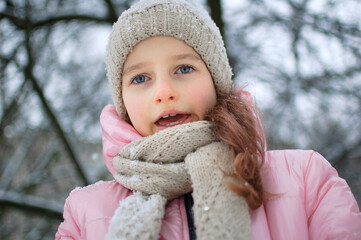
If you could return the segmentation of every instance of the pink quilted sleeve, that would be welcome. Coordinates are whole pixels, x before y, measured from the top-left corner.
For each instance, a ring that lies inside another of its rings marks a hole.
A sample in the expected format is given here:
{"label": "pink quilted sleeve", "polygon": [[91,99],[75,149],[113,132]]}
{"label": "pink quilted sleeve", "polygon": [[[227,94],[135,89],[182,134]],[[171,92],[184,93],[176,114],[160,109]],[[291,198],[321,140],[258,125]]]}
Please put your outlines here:
{"label": "pink quilted sleeve", "polygon": [[76,216],[72,215],[75,213],[72,210],[70,202],[71,202],[71,196],[66,199],[66,201],[64,207],[63,216],[64,220],[60,225],[56,234],[55,239],[57,240],[61,240],[80,239],[81,233],[78,222]]}
{"label": "pink quilted sleeve", "polygon": [[305,177],[305,201],[306,213],[308,217],[309,235],[310,239],[361,239],[361,214],[356,201],[346,181],[338,176],[337,171],[331,166],[327,160],[319,154],[315,152],[309,160]]}

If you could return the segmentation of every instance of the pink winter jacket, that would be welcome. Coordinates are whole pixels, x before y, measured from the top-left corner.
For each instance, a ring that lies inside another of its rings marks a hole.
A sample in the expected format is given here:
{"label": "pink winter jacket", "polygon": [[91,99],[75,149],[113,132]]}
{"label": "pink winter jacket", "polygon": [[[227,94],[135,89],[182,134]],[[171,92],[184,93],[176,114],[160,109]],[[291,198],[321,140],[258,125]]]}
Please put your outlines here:
{"label": "pink winter jacket", "polygon": [[[335,169],[319,154],[313,151],[293,150],[268,151],[261,173],[264,187],[269,192],[281,195],[265,200],[262,206],[255,210],[250,210],[252,238],[257,240],[270,239],[278,240],[335,239],[361,239],[361,213],[348,185],[343,179],[339,177]],[[67,199],[64,208],[64,222],[60,225],[56,234],[56,239],[92,239],[96,240],[103,239],[107,232],[110,221],[121,200],[132,194],[131,190],[127,189],[114,181],[100,182],[86,187],[73,190]],[[103,130],[103,157],[108,168],[113,174],[112,158],[119,153],[120,149],[126,144],[141,137],[130,125],[119,119],[114,106],[108,105],[101,114],[101,123]],[[189,239],[189,233],[183,196],[167,203],[159,239]]]}

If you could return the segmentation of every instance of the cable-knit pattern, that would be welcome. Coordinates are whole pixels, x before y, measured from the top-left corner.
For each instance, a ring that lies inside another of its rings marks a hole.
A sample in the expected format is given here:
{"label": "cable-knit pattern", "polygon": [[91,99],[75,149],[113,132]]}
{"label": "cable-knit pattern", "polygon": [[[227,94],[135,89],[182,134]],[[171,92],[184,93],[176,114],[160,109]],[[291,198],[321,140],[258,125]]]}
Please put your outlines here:
{"label": "cable-knit pattern", "polygon": [[231,191],[224,182],[224,172],[232,171],[233,153],[229,146],[219,141],[216,137],[213,124],[206,121],[198,121],[165,129],[155,134],[133,142],[124,147],[118,157],[114,158],[113,164],[116,170],[114,177],[121,184],[130,189],[137,191],[134,195],[120,202],[119,207],[111,220],[107,239],[158,239],[166,201],[180,196],[193,190],[194,206],[194,214],[197,239],[250,239],[250,219],[247,205],[244,199]]}
{"label": "cable-knit pattern", "polygon": [[251,223],[248,210],[248,206],[244,198],[237,195],[229,189],[224,180],[225,178],[224,172],[231,172],[234,155],[229,146],[222,142],[214,142],[206,146],[200,148],[193,153],[188,154],[185,160],[186,167],[191,177],[193,191],[192,195],[194,200],[194,216],[196,228],[197,239],[251,239],[251,232],[250,234]]}
{"label": "cable-knit pattern", "polygon": [[191,182],[188,174],[185,168],[184,159],[189,153],[216,140],[216,136],[212,124],[206,121],[200,121],[191,123],[176,126],[160,131],[155,134],[133,142],[126,145],[118,156],[114,158],[113,165],[117,172],[114,174],[114,178],[124,186],[133,190],[135,189],[144,193],[151,194],[159,193],[169,201],[191,191]]}

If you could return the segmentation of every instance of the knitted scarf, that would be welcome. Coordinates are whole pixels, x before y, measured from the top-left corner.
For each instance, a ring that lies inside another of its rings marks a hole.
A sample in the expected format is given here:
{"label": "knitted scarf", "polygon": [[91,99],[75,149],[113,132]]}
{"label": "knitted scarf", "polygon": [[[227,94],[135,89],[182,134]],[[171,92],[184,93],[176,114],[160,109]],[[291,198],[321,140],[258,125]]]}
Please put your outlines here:
{"label": "knitted scarf", "polygon": [[197,239],[250,239],[250,219],[247,204],[243,198],[230,191],[224,181],[225,177],[224,172],[232,171],[232,164],[234,155],[229,146],[217,140],[212,123],[204,121],[199,121],[173,127],[160,131],[155,134],[127,144],[113,161],[115,171],[114,178],[122,185],[130,189],[135,190],[134,194],[121,201],[119,206],[111,220],[106,239],[145,239],[154,240],[158,239],[167,200],[171,200],[181,196],[193,190],[194,207],[193,208]]}

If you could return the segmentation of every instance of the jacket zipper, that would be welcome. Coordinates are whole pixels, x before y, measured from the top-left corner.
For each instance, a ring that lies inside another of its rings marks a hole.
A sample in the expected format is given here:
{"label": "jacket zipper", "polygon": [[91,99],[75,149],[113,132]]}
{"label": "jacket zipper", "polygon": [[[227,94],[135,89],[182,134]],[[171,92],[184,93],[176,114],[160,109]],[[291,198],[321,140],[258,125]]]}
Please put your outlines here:
{"label": "jacket zipper", "polygon": [[196,240],[196,235],[194,223],[193,210],[193,199],[191,193],[186,193],[184,197],[184,201],[186,210],[188,224],[190,240]]}

